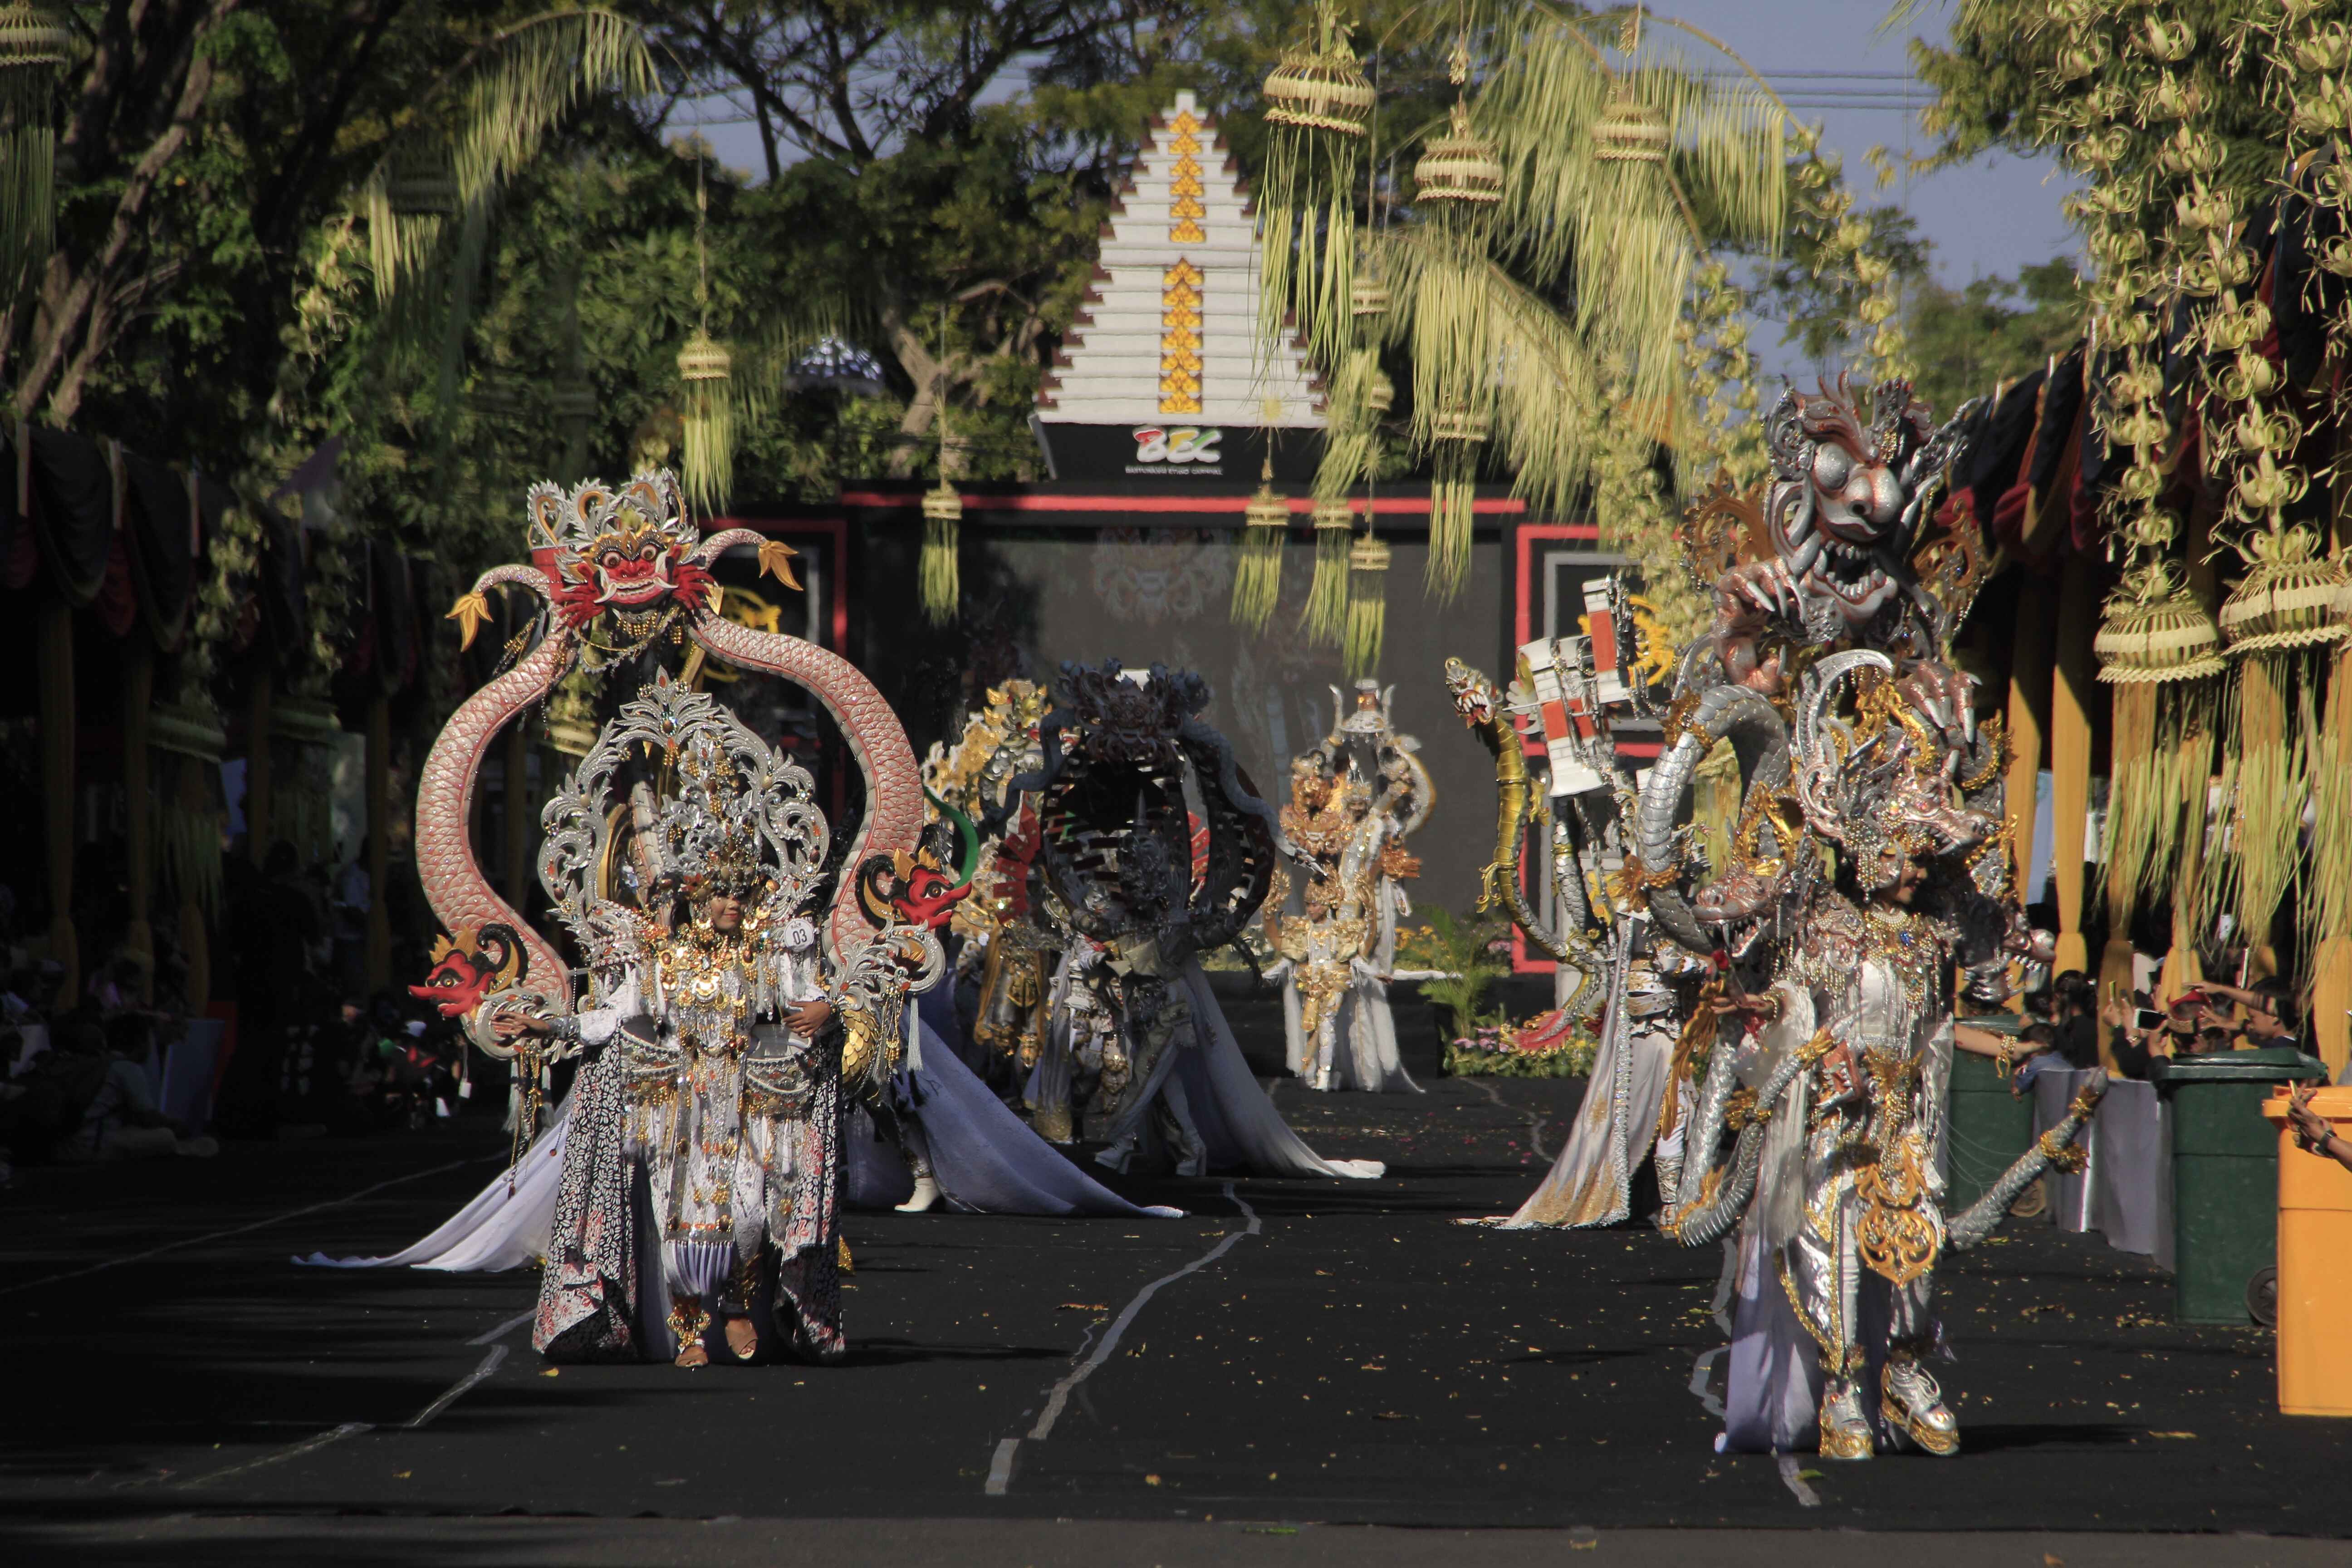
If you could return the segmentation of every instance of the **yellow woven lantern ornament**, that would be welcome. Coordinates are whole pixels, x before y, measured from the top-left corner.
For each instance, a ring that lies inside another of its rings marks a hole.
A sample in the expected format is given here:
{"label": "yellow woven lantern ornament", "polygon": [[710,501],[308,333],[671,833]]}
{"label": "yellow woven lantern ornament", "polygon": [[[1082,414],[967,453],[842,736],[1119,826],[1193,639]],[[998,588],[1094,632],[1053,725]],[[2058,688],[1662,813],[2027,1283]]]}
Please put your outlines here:
{"label": "yellow woven lantern ornament", "polygon": [[1317,7],[1317,41],[1312,48],[1286,50],[1261,88],[1266,126],[1327,132],[1347,137],[1364,136],[1377,100],[1376,91],[1360,67],[1348,39],[1348,26],[1339,19],[1335,8],[1327,0]]}
{"label": "yellow woven lantern ornament", "polygon": [[2231,658],[2267,650],[2306,647],[2342,639],[2349,628],[2334,614],[2336,600],[2347,585],[2343,564],[2319,555],[2315,537],[2303,527],[2257,532],[2243,545],[2250,569],[2221,609],[2219,621]]}
{"label": "yellow woven lantern ornament", "polygon": [[1657,110],[1637,100],[1626,87],[1620,85],[1591,128],[1592,157],[1597,162],[1661,165],[1665,163],[1670,138],[1664,117]]}
{"label": "yellow woven lantern ornament", "polygon": [[54,233],[55,90],[73,42],[72,33],[47,11],[20,0],[0,6],[0,275],[14,283],[27,268],[40,263],[52,248]]}
{"label": "yellow woven lantern ornament", "polygon": [[920,504],[926,528],[919,565],[919,601],[927,616],[933,624],[944,624],[956,617],[960,600],[960,525],[963,511],[960,492],[943,473],[938,484],[925,494]]}
{"label": "yellow woven lantern ornament", "polygon": [[1471,123],[1466,104],[1458,98],[1452,108],[1448,133],[1431,142],[1415,166],[1416,204],[1434,204],[1443,210],[1477,210],[1500,203],[1505,172],[1490,142],[1476,133]]}

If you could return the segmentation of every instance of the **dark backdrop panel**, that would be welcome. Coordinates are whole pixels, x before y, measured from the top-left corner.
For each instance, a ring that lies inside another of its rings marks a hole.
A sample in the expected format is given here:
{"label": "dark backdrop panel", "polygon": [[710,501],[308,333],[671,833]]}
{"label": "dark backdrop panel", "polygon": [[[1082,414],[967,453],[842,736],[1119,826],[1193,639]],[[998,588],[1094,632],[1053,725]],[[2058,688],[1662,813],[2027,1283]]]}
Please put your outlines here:
{"label": "dark backdrop panel", "polygon": [[[1335,684],[1346,689],[1337,647],[1309,645],[1302,626],[1313,566],[1313,545],[1296,542],[1286,550],[1280,604],[1263,634],[1244,634],[1229,619],[1237,531],[1181,527],[1024,530],[966,523],[962,536],[963,622],[945,631],[924,626],[905,596],[872,592],[881,583],[912,584],[917,526],[884,524],[861,531],[867,592],[860,607],[866,667],[905,718],[919,752],[943,735],[976,691],[1012,674],[1050,682],[1063,659],[1094,663],[1115,655],[1131,667],[1159,662],[1198,669],[1214,694],[1207,718],[1234,741],[1242,768],[1278,805],[1292,755],[1318,741],[1333,724]],[[1469,579],[1458,597],[1444,605],[1423,594],[1426,543],[1395,541],[1380,679],[1393,686],[1397,726],[1418,739],[1436,789],[1436,810],[1412,845],[1424,868],[1414,895],[1466,913],[1492,848],[1495,809],[1491,757],[1454,716],[1442,680],[1443,659],[1454,653],[1491,669],[1505,602],[1500,543],[1490,532],[1476,540]]]}

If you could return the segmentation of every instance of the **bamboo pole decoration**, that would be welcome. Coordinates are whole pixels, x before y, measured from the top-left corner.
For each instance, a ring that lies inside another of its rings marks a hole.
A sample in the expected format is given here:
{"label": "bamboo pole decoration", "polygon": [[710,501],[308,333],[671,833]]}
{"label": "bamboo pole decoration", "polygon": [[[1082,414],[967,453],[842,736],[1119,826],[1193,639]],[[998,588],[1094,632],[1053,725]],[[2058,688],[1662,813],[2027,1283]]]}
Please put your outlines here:
{"label": "bamboo pole decoration", "polygon": [[47,879],[50,907],[49,957],[61,966],[59,991],[53,1000],[60,1010],[73,1006],[81,992],[78,943],[71,910],[74,881],[76,754],[74,659],[72,613],[60,598],[44,600],[39,609],[38,695]]}
{"label": "bamboo pole decoration", "polygon": [[153,877],[153,791],[149,741],[149,717],[152,708],[154,648],[143,631],[136,631],[126,649],[123,692],[122,757],[126,804],[127,919],[123,947],[145,960],[141,1002],[151,1005],[153,999],[154,951],[151,903]]}
{"label": "bamboo pole decoration", "polygon": [[388,984],[391,973],[391,943],[385,888],[389,862],[390,795],[390,720],[388,697],[379,692],[370,698],[365,748],[368,874],[370,900],[366,932],[365,963],[366,984],[371,994]]}
{"label": "bamboo pole decoration", "polygon": [[2099,623],[2095,567],[2090,557],[2070,551],[2064,561],[2059,599],[2050,726],[2053,784],[2053,874],[2060,921],[2053,973],[2088,969],[2087,945],[2084,932],[2084,855],[2091,771],[2092,731],[2089,708],[2096,690],[2091,645]]}
{"label": "bamboo pole decoration", "polygon": [[2029,904],[2038,899],[2041,889],[2026,885],[2031,873],[2037,812],[2037,790],[2048,729],[2053,642],[2052,626],[2056,597],[2048,580],[2029,574],[2021,580],[2014,626],[2005,730],[2010,739],[2011,754],[2004,784],[2004,820],[2016,864],[2012,879]]}
{"label": "bamboo pole decoration", "polygon": [[245,805],[248,858],[257,867],[265,862],[272,836],[272,738],[273,672],[266,653],[256,660],[249,699]]}

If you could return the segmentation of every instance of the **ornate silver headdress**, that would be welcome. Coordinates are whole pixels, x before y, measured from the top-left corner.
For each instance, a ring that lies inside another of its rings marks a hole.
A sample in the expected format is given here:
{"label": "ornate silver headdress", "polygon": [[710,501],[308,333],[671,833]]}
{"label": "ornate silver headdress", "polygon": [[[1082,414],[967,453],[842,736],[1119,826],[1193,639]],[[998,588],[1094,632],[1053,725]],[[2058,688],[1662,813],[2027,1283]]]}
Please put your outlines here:
{"label": "ornate silver headdress", "polygon": [[[668,680],[665,675],[625,703],[542,813],[546,835],[540,863],[541,882],[593,971],[617,963],[635,938],[627,910],[613,897],[616,885],[631,887],[646,907],[671,894],[723,891],[753,898],[759,910],[777,919],[798,914],[821,879],[829,843],[827,824],[813,798],[813,780],[709,696]],[[634,816],[639,853],[623,866],[614,853],[614,829],[623,815]],[[650,764],[656,782],[623,792],[618,774],[631,759]]]}

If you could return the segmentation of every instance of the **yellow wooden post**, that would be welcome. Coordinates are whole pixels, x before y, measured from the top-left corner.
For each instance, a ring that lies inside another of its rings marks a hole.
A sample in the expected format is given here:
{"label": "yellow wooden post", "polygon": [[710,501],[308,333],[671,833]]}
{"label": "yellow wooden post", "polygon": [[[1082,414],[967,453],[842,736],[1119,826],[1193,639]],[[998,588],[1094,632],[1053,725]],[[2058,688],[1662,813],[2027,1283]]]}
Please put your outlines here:
{"label": "yellow wooden post", "polygon": [[60,1009],[74,1006],[81,994],[78,944],[72,915],[74,877],[76,763],[73,611],[58,597],[43,600],[38,612],[38,695],[44,809],[50,909],[49,955],[62,969],[59,993],[53,1000]]}
{"label": "yellow wooden post", "polygon": [[125,651],[122,738],[123,780],[126,798],[127,922],[123,947],[147,961],[141,1001],[152,1004],[154,952],[150,905],[153,875],[152,818],[153,797],[148,721],[152,705],[154,651],[143,630],[135,631]]}
{"label": "yellow wooden post", "polygon": [[248,704],[247,771],[244,812],[247,828],[248,858],[257,865],[265,865],[271,841],[272,721],[274,674],[266,650],[256,658]]}
{"label": "yellow wooden post", "polygon": [[2041,889],[2024,886],[2032,869],[2038,778],[2042,763],[2049,708],[2056,595],[2048,580],[2027,574],[2021,581],[2013,629],[2006,730],[2011,750],[2004,787],[2004,818],[2015,859],[2014,874],[2024,902],[2037,899]]}
{"label": "yellow wooden post", "polygon": [[2071,551],[2064,559],[2056,622],[2057,645],[2050,710],[2053,784],[2053,873],[2060,921],[2053,973],[2088,969],[2087,948],[2084,933],[2084,857],[2092,751],[2091,704],[2097,694],[2092,646],[2099,621],[2095,564],[2090,557]]}

